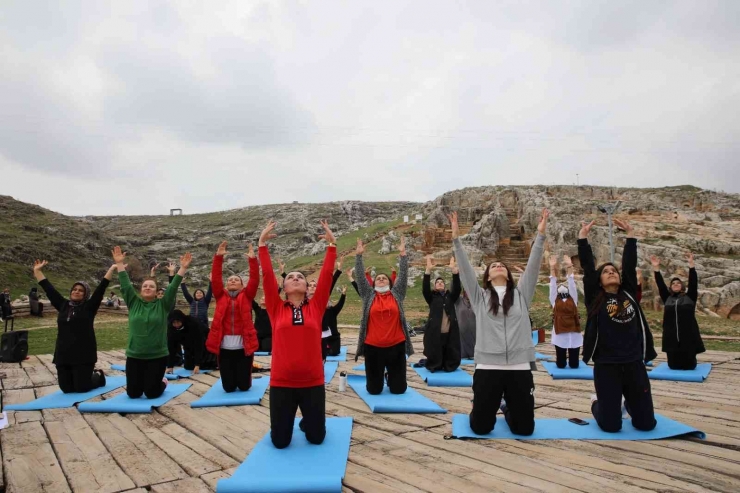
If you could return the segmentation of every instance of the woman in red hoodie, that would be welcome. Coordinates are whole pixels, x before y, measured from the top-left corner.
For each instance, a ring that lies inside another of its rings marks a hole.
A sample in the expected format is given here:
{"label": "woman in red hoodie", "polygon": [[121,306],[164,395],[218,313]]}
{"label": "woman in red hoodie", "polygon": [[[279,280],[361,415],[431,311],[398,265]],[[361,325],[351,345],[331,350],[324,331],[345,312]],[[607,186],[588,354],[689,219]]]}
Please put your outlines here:
{"label": "woman in red hoodie", "polygon": [[249,263],[250,278],[245,289],[242,278],[234,274],[228,277],[225,290],[222,276],[223,260],[226,253],[227,242],[223,241],[213,259],[212,274],[212,293],[216,300],[216,309],[206,344],[207,351],[219,356],[219,368],[224,391],[228,393],[236,390],[247,391],[251,388],[253,356],[259,345],[255,328],[252,319],[252,303],[256,295],[259,284],[259,267],[252,245],[249,246],[249,251],[245,256]]}
{"label": "woman in red hoodie", "polygon": [[278,295],[278,287],[266,241],[274,237],[275,222],[270,221],[259,237],[259,257],[262,270],[264,295],[267,309],[273,329],[270,398],[271,438],[274,446],[279,449],[287,447],[291,442],[296,412],[299,407],[303,417],[298,427],[305,433],[307,441],[313,444],[321,444],[325,437],[325,389],[321,347],[322,321],[331,293],[331,279],[336,256],[335,238],[326,221],[321,222],[325,234],[319,236],[329,242],[314,296],[309,300],[307,296],[308,285],[304,274],[297,271],[287,273],[283,285],[285,300]]}

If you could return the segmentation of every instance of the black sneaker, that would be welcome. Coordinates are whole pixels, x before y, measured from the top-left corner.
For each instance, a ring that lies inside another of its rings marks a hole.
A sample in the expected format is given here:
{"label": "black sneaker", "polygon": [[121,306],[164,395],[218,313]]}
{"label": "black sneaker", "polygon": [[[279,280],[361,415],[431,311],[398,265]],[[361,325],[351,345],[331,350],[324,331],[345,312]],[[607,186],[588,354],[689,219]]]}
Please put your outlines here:
{"label": "black sneaker", "polygon": [[97,369],[93,371],[98,375],[98,387],[104,387],[106,384],[106,378],[104,373],[102,369]]}
{"label": "black sneaker", "polygon": [[302,418],[299,423],[299,429],[303,432],[305,433],[305,428],[304,421]]}

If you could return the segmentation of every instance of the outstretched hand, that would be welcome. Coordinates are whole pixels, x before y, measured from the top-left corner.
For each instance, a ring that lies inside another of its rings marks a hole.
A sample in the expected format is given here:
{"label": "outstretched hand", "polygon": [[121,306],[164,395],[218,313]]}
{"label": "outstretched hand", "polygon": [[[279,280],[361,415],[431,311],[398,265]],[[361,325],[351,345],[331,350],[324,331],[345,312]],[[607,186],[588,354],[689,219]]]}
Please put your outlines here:
{"label": "outstretched hand", "polygon": [[456,260],[454,256],[450,258],[449,268],[450,267],[453,274],[453,275],[458,274],[459,274],[459,268],[456,261]]}
{"label": "outstretched hand", "polygon": [[113,250],[112,251],[112,255],[113,259],[116,264],[121,264],[125,261],[126,255],[126,253],[121,250],[120,246],[115,246]]}
{"label": "outstretched hand", "polygon": [[694,256],[692,252],[689,252],[687,255],[688,266],[692,269],[695,268],[695,263]]}
{"label": "outstretched hand", "polygon": [[430,254],[425,257],[426,259],[426,272],[427,274],[431,273],[434,263],[433,264],[433,259],[431,254]]}
{"label": "outstretched hand", "polygon": [[593,227],[595,220],[593,220],[589,223],[583,222],[581,224],[581,228],[579,232],[579,239],[587,239],[591,229]]}
{"label": "outstretched hand", "polygon": [[551,269],[551,270],[556,269],[558,264],[556,255],[550,255],[549,258],[549,265]]}
{"label": "outstretched hand", "polygon": [[400,256],[406,256],[406,245],[405,236],[401,236],[400,242],[399,251]]}
{"label": "outstretched hand", "polygon": [[545,235],[547,226],[547,222],[550,214],[550,211],[546,208],[545,207],[542,211],[541,219],[540,220],[537,229],[540,235]]}
{"label": "outstretched hand", "polygon": [[347,286],[342,286],[341,291],[342,295],[346,295],[347,288],[345,287]]}
{"label": "outstretched hand", "polygon": [[[186,269],[188,269],[192,261],[192,256],[190,252],[187,252],[181,256],[180,257],[180,266],[181,270]],[[175,265],[171,264],[174,273],[174,269]]]}
{"label": "outstretched hand", "polygon": [[447,214],[447,217],[450,223],[452,232],[452,239],[459,238],[459,231],[458,216],[456,211],[451,212],[453,213]]}
{"label": "outstretched hand", "polygon": [[566,268],[568,269],[573,267],[573,265],[571,257],[567,255],[563,255],[563,262]]}
{"label": "outstretched hand", "polygon": [[39,272],[49,263],[45,260],[42,261],[38,259],[36,259],[34,263],[33,268],[34,273]]}
{"label": "outstretched hand", "polygon": [[266,246],[266,241],[270,239],[276,238],[278,236],[273,232],[276,227],[276,222],[271,219],[261,233],[259,239],[258,246]]}
{"label": "outstretched hand", "polygon": [[356,255],[361,255],[364,253],[365,249],[365,247],[361,239],[359,237],[357,240],[356,253]]}
{"label": "outstretched hand", "polygon": [[650,256],[650,261],[652,265],[654,271],[659,271],[660,269],[660,260],[657,256],[653,255]]}
{"label": "outstretched hand", "polygon": [[173,262],[169,262],[168,265],[168,271],[170,276],[174,276],[174,275],[176,271],[176,264]]}
{"label": "outstretched hand", "polygon": [[628,237],[632,237],[633,233],[633,228],[629,222],[625,220],[622,220],[614,218],[613,220],[614,224],[626,232]]}
{"label": "outstretched hand", "polygon": [[324,230],[324,234],[319,235],[319,239],[323,239],[332,244],[336,244],[336,239],[334,235],[329,226],[328,221],[322,219],[321,224]]}
{"label": "outstretched hand", "polygon": [[227,252],[227,241],[223,241],[219,246],[216,253],[217,256],[225,256]]}
{"label": "outstretched hand", "polygon": [[278,259],[278,263],[281,274],[285,272],[285,263],[280,259]]}
{"label": "outstretched hand", "polygon": [[254,250],[253,243],[250,242],[248,247],[248,251],[245,255],[245,258],[248,260],[256,257]]}

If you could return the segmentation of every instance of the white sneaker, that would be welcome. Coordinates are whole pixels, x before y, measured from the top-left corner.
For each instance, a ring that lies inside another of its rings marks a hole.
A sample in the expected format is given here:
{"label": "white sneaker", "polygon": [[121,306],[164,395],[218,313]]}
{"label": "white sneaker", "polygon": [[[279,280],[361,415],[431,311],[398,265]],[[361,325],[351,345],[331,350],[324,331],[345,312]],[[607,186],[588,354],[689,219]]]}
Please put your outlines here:
{"label": "white sneaker", "polygon": [[628,419],[631,417],[630,416],[626,408],[624,395],[623,397],[622,395],[621,407],[622,419]]}
{"label": "white sneaker", "polygon": [[598,400],[596,394],[592,394],[590,398],[591,405]]}

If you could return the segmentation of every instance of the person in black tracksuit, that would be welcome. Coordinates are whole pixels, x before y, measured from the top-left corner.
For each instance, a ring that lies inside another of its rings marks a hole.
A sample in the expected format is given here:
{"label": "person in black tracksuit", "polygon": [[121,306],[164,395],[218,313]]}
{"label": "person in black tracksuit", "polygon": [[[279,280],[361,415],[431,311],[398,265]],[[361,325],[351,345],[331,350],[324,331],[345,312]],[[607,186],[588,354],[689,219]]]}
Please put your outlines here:
{"label": "person in black tracksuit", "polygon": [[200,371],[205,347],[204,333],[201,322],[194,317],[186,315],[180,310],[176,308],[168,317],[168,328],[167,333],[169,356],[167,373],[172,373],[175,366],[179,365],[178,358],[184,350],[183,367],[187,370],[192,370],[195,375]]}
{"label": "person in black tracksuit", "polygon": [[[340,354],[341,348],[341,336],[338,330],[338,323],[337,318],[343,307],[346,297],[346,287],[343,287],[341,297],[335,305],[329,304],[322,319],[322,359],[326,361],[327,356],[336,356]],[[334,279],[339,278],[336,273]],[[341,274],[341,270],[337,272]]]}
{"label": "person in black tracksuit", "polygon": [[695,314],[698,295],[698,277],[695,268],[693,254],[688,254],[689,274],[688,291],[680,279],[676,277],[672,278],[667,288],[660,271],[660,261],[656,256],[651,256],[651,262],[653,267],[656,285],[664,305],[662,350],[667,353],[668,365],[673,370],[692,370],[696,368],[697,362],[696,355],[705,351]]}
{"label": "person in black tracksuit", "polygon": [[259,303],[253,300],[252,304],[252,308],[255,314],[254,324],[256,329],[259,346],[258,351],[271,353],[272,349],[272,327],[267,310],[265,306],[265,298],[262,296]]}
{"label": "person in black tracksuit", "polygon": [[650,431],[656,426],[650,383],[644,364],[656,357],[652,336],[645,316],[636,300],[636,286],[637,243],[632,228],[627,222],[614,219],[615,224],[627,232],[627,239],[623,250],[621,278],[616,266],[607,262],[596,269],[592,250],[587,238],[593,223],[584,224],[579,233],[578,246],[579,259],[584,272],[584,292],[588,314],[584,339],[583,360],[586,364],[592,358],[594,362],[594,382],[596,393],[592,398],[592,412],[600,428],[608,433],[621,431],[623,414],[622,405],[624,395],[624,406],[632,418],[632,424],[637,430]]}
{"label": "person in black tracksuit", "polygon": [[48,262],[36,260],[33,269],[34,275],[58,313],[58,333],[53,361],[57,368],[59,386],[63,393],[83,393],[105,385],[106,381],[103,371],[94,369],[97,358],[97,349],[94,325],[94,320],[116,265],[112,265],[92,294],[87,282],[79,281],[72,286],[69,299],[65,299],[46,278],[41,270]]}
{"label": "person in black tracksuit", "polygon": [[461,360],[460,333],[455,309],[455,305],[461,293],[461,285],[458,270],[452,257],[450,264],[453,274],[452,291],[447,291],[443,278],[436,278],[433,291],[430,286],[431,280],[432,258],[430,254],[427,258],[426,271],[422,283],[422,293],[429,307],[428,321],[424,335],[424,354],[426,358],[424,365],[426,369],[432,372],[440,370],[447,372],[455,371],[459,367]]}

